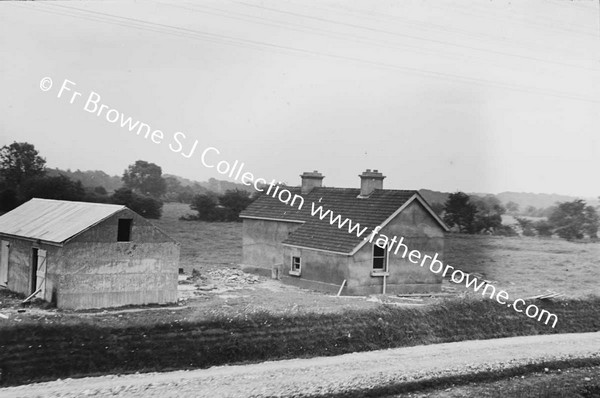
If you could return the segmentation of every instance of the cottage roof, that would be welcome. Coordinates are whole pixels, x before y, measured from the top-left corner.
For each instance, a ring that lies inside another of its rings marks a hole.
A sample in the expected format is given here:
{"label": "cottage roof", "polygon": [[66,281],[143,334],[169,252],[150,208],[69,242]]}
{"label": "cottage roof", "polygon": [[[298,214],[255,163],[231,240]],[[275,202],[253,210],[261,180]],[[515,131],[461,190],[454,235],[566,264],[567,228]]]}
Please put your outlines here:
{"label": "cottage roof", "polygon": [[34,198],[0,217],[0,233],[30,239],[34,239],[52,243],[63,243],[70,238],[86,230],[127,207],[121,205],[78,202]]}
{"label": "cottage roof", "polygon": [[[302,223],[303,225],[290,234],[283,244],[341,253],[350,253],[361,244],[376,226],[383,225],[410,203],[416,200],[421,203],[445,231],[449,229],[431,209],[427,203],[416,190],[403,190],[376,189],[366,198],[359,197],[361,189],[318,187],[312,189],[310,193],[303,195],[304,205],[299,211],[297,206],[292,207],[269,195],[263,194],[244,211],[239,215],[243,218],[250,218]],[[360,229],[368,228],[359,238],[355,232],[349,233],[348,223],[338,229],[338,221],[331,224],[329,215],[321,221],[318,216],[311,216],[312,201],[316,207],[323,206],[324,211],[332,210],[334,219],[337,215],[341,216],[340,223],[347,219],[351,220],[352,225],[360,224]],[[300,194],[300,188],[295,187],[291,188],[285,187],[293,194]]]}

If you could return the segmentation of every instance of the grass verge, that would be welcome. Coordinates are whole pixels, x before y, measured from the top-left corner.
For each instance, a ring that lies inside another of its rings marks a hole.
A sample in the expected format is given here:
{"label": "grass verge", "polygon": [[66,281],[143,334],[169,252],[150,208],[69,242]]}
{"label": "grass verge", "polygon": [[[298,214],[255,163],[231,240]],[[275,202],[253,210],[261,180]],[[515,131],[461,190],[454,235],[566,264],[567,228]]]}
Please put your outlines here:
{"label": "grass verge", "polygon": [[559,322],[555,329],[507,309],[490,300],[456,300],[421,308],[385,307],[376,310],[326,314],[273,315],[265,312],[243,314],[234,317],[220,316],[196,322],[181,322],[177,321],[135,326],[101,326],[86,324],[29,324],[0,328],[0,385],[6,386],[71,377],[118,373],[157,371],[208,367],[216,365],[302,357],[336,355],[353,352],[456,341],[554,333],[594,332],[600,330],[600,298],[544,303],[543,307],[558,316]]}

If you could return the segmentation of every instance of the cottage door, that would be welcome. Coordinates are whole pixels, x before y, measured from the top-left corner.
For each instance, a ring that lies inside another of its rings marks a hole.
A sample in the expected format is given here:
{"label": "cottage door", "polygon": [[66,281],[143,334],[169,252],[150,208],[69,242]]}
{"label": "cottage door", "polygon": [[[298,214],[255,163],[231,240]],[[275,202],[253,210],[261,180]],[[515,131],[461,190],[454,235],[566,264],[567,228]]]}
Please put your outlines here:
{"label": "cottage door", "polygon": [[7,286],[8,280],[8,272],[9,250],[9,242],[5,241],[0,241],[0,286]]}
{"label": "cottage door", "polygon": [[41,289],[38,297],[44,299],[45,295],[46,283],[46,250],[39,249],[37,253],[38,261],[37,260],[36,280],[36,284],[35,291]]}

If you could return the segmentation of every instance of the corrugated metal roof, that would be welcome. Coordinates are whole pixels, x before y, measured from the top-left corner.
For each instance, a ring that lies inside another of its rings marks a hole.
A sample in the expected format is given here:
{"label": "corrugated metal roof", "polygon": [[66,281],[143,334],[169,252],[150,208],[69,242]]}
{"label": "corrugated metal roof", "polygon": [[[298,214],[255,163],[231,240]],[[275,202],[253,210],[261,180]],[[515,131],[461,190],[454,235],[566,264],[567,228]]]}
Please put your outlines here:
{"label": "corrugated metal roof", "polygon": [[0,217],[0,234],[5,234],[60,244],[119,211],[124,210],[125,206],[120,205],[41,199],[34,198]]}

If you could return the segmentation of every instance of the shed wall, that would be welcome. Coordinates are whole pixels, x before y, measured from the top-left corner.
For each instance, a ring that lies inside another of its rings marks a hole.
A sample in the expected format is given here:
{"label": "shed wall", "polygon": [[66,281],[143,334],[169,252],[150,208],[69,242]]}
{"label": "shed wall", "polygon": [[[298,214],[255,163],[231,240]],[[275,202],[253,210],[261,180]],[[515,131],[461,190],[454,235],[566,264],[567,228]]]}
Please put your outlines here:
{"label": "shed wall", "polygon": [[[65,244],[61,256],[55,260],[59,276],[58,280],[57,305],[62,308],[78,309],[85,308],[95,308],[156,303],[161,304],[177,302],[177,292],[178,265],[180,250],[179,245],[147,221],[131,211],[127,209],[114,215]],[[130,242],[117,242],[118,218],[133,218],[133,223]]]}
{"label": "shed wall", "polygon": [[44,297],[38,296],[40,298],[49,301],[54,301],[57,287],[56,263],[52,261],[60,255],[60,247],[55,246],[18,238],[0,235],[0,239],[9,242],[8,279],[7,289],[27,296],[31,294],[32,272],[31,268],[32,262],[32,249],[36,248],[47,251],[46,264],[46,288]]}

